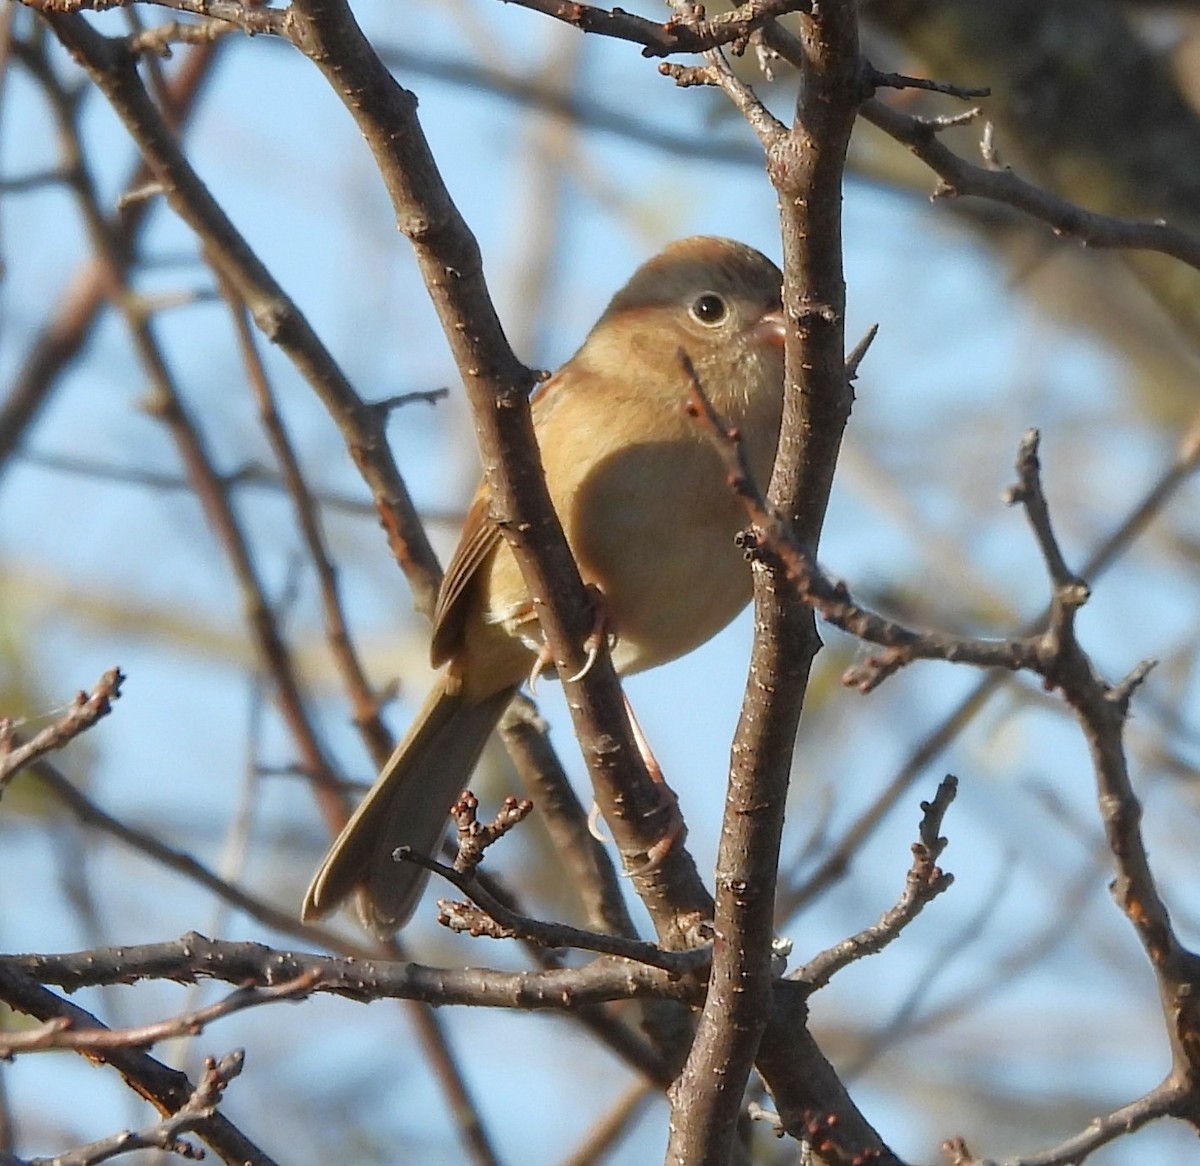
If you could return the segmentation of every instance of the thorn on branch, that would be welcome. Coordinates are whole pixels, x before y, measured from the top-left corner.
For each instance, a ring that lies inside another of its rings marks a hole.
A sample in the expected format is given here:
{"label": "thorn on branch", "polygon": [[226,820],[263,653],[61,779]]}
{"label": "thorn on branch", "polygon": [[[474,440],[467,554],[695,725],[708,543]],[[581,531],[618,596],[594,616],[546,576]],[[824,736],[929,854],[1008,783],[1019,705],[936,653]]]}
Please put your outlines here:
{"label": "thorn on branch", "polygon": [[847,379],[852,382],[857,379],[858,370],[878,334],[880,324],[876,323],[871,325],[867,332],[846,358],[845,367]]}
{"label": "thorn on branch", "polygon": [[116,210],[121,213],[136,203],[150,200],[163,194],[165,189],[162,183],[157,181],[152,181],[126,191],[119,196],[116,203]]}
{"label": "thorn on branch", "polygon": [[1127,715],[1131,700],[1136,691],[1145,682],[1150,672],[1157,666],[1158,660],[1151,658],[1142,661],[1135,666],[1127,676],[1110,689],[1106,695],[1107,700],[1117,707],[1123,716]]}
{"label": "thorn on branch", "polygon": [[751,1101],[747,1107],[747,1116],[751,1122],[760,1122],[768,1126],[777,1138],[783,1138],[787,1132],[786,1128],[778,1113],[767,1109],[756,1101]]}

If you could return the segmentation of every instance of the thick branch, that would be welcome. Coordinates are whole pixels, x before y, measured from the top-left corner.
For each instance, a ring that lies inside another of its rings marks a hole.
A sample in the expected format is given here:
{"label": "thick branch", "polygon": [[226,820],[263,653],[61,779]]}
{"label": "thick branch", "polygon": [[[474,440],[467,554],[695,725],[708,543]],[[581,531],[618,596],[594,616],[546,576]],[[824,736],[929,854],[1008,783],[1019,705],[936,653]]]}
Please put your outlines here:
{"label": "thick branch", "polygon": [[[771,571],[755,571],[756,634],[745,701],[734,742],[717,867],[716,941],[709,993],[687,1066],[671,1094],[673,1117],[668,1163],[727,1163],[745,1084],[767,1022],[771,999],[774,894],[788,777],[810,665],[819,645],[813,618]],[[845,291],[841,251],[841,197],[845,155],[860,96],[855,4],[841,0],[823,5],[802,23],[806,68],[792,129],[786,132],[714,54],[708,65],[762,140],[782,211],[785,313],[788,320],[784,422],[770,492],[772,504],[792,520],[808,545],[818,544],[851,395],[843,364]],[[788,1034],[797,1039],[803,1030],[803,1015],[789,1015],[801,1028]]]}
{"label": "thick branch", "polygon": [[190,983],[205,978],[233,984],[274,985],[311,974],[317,980],[312,990],[363,1002],[389,998],[419,1000],[438,1005],[457,1004],[525,1010],[570,1011],[614,1000],[661,998],[695,1002],[701,987],[689,978],[622,959],[601,956],[583,967],[529,972],[507,972],[478,967],[457,969],[428,968],[412,962],[343,958],[281,951],[259,944],[212,940],[193,932],[173,942],[97,950],[61,955],[0,956],[0,976],[23,976],[72,991],[85,986],[161,978]]}

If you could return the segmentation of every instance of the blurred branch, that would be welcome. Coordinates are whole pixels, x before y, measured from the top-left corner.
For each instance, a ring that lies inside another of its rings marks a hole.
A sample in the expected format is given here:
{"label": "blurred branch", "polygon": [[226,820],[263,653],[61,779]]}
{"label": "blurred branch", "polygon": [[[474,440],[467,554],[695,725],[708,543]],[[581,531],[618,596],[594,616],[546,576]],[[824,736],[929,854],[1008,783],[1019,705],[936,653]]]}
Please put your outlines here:
{"label": "blurred branch", "polygon": [[302,376],[307,380],[338,425],[354,463],[369,486],[394,555],[409,580],[418,609],[432,611],[439,575],[436,559],[391,454],[379,412],[362,401],[306,319],[246,243],[194,171],[141,82],[135,57],[122,42],[98,35],[80,15],[47,12],[45,19],[108,99],[137,144],[170,205],[195,232],[248,305],[258,327],[287,353]]}
{"label": "blurred branch", "polygon": [[[287,27],[287,10],[239,0],[151,0],[156,6],[226,23],[250,35],[274,33],[284,35]],[[86,11],[105,11],[114,8],[132,8],[138,0],[21,0],[29,7],[47,16],[71,15]],[[126,47],[134,51],[141,45],[140,32],[123,41]]]}
{"label": "blurred branch", "polygon": [[480,91],[570,122],[582,128],[608,134],[670,156],[758,168],[762,168],[762,150],[741,140],[722,140],[711,132],[697,135],[681,134],[666,126],[658,126],[604,104],[595,92],[579,95],[566,92],[537,77],[505,70],[493,62],[475,62],[442,57],[396,44],[378,47],[380,58],[393,70]]}
{"label": "blurred branch", "polygon": [[[0,477],[49,398],[61,374],[83,350],[108,297],[108,266],[98,256],[83,263],[58,300],[56,308],[40,330],[17,371],[5,400],[0,405]],[[179,134],[185,128],[199,102],[199,97],[219,58],[221,42],[200,45],[188,52],[170,80],[164,116]],[[151,204],[135,203],[109,221],[121,267],[132,264]],[[150,176],[150,169],[139,159],[126,183],[126,190],[144,187]]]}
{"label": "blurred branch", "polygon": [[42,758],[32,766],[31,772],[82,825],[102,832],[167,868],[200,885],[225,902],[278,933],[297,936],[311,943],[352,956],[368,958],[373,954],[370,949],[346,940],[336,932],[319,926],[301,923],[294,913],[273,906],[255,897],[240,887],[222,879],[192,856],[171,847],[150,833],[126,824],[109,814],[78,789],[59,770]]}
{"label": "blurred branch", "polygon": [[380,718],[380,700],[369,683],[348,629],[336,571],[330,556],[316,504],[277,405],[275,397],[251,330],[244,300],[216,264],[214,269],[221,292],[228,304],[248,382],[258,406],[260,420],[281,471],[310,560],[317,577],[328,646],[354,713],[354,721],[377,769],[385,765],[395,741]]}
{"label": "blurred branch", "polygon": [[[126,466],[77,455],[63,455],[23,449],[14,453],[15,460],[50,472],[77,476],[93,480],[127,484],[155,491],[175,491],[192,492],[191,482],[181,474],[154,470],[136,466]],[[220,475],[221,482],[230,489],[257,488],[286,494],[286,484],[279,473],[255,462],[248,462]],[[311,497],[323,508],[362,518],[378,518],[377,508],[369,501],[347,494],[315,489]],[[422,510],[422,518],[428,524],[461,524],[462,512]]]}
{"label": "blurred branch", "polygon": [[[94,250],[106,271],[109,295],[125,322],[136,354],[150,385],[144,408],[167,427],[212,531],[223,548],[240,592],[243,612],[263,666],[274,680],[276,705],[300,753],[319,805],[328,821],[336,828],[345,818],[344,796],[332,761],[316,732],[293,656],[266,597],[247,534],[236,513],[196,421],[185,404],[146,307],[130,288],[117,241],[102,213],[77,125],[77,105],[59,82],[48,59],[31,49],[24,49],[21,59],[45,90],[56,119],[65,162],[72,172],[71,186],[79,204]],[[173,141],[165,125],[159,120],[163,136]],[[138,82],[138,90],[151,110],[152,106]],[[96,37],[89,28],[85,36]]]}
{"label": "blurred branch", "polygon": [[584,1142],[562,1162],[560,1166],[600,1166],[631,1131],[634,1124],[644,1111],[648,1100],[653,1096],[652,1087],[644,1082],[637,1082],[626,1090],[613,1107],[590,1130]]}

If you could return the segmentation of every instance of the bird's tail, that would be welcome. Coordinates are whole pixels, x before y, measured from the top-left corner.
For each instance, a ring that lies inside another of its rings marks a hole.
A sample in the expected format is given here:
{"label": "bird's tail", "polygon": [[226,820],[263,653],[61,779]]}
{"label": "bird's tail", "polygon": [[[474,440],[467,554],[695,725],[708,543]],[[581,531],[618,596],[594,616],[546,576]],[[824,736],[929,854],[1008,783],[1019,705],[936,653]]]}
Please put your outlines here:
{"label": "bird's tail", "polygon": [[308,889],[301,914],[305,921],[327,915],[357,890],[359,911],[365,926],[379,937],[391,935],[410,918],[428,876],[417,864],[395,861],[391,855],[400,845],[434,858],[445,829],[448,810],[466,785],[490,734],[516,690],[508,687],[478,703],[465,702],[456,685],[442,677],[369,791],[332,846]]}

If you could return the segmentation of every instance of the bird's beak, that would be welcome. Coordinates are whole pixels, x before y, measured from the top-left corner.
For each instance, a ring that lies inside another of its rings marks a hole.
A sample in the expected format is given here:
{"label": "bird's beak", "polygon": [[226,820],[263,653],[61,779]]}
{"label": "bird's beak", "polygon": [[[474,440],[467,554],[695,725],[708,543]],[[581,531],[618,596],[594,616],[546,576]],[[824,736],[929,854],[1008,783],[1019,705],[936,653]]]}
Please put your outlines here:
{"label": "bird's beak", "polygon": [[777,309],[763,315],[752,330],[755,339],[767,346],[774,346],[782,351],[785,342],[786,332],[786,322],[782,309]]}

